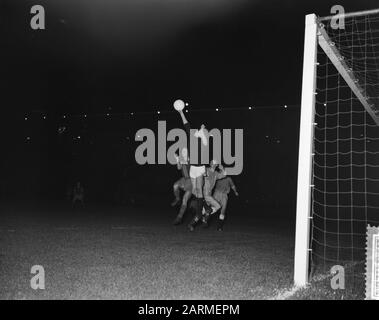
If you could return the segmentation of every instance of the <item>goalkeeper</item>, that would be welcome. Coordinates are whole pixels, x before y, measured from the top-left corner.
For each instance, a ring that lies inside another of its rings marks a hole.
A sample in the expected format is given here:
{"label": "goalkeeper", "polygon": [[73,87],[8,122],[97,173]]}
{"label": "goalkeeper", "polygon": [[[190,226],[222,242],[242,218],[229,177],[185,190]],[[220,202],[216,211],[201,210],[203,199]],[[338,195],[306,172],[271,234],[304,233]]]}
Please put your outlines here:
{"label": "goalkeeper", "polygon": [[[203,189],[204,182],[205,166],[200,163],[199,159],[194,159],[194,163],[190,163],[190,167],[189,174],[191,180],[192,188],[192,194],[194,195],[196,204],[196,213],[195,217],[201,217],[204,204]],[[190,159],[190,151],[191,127],[182,110],[178,110],[184,126],[187,136],[187,144],[188,156]],[[192,135],[196,138],[199,138],[204,146],[208,146],[208,135],[203,124],[200,129],[195,131]],[[191,231],[193,230],[192,221],[191,224],[188,226]]]}

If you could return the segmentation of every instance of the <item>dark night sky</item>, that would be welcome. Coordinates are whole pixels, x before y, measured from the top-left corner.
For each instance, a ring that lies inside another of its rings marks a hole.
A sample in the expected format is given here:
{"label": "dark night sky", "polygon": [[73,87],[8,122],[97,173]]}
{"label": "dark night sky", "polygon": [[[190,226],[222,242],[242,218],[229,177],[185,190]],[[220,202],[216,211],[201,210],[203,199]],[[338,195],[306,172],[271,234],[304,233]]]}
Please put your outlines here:
{"label": "dark night sky", "polygon": [[[5,100],[8,110],[18,111],[43,110],[50,113],[55,111],[64,112],[99,111],[111,106],[114,111],[136,110],[169,109],[173,100],[178,97],[190,102],[192,108],[219,106],[236,107],[254,105],[271,105],[298,104],[300,100],[304,15],[314,12],[322,16],[327,15],[335,1],[223,0],[107,0],[1,1],[1,8],[3,39],[2,50],[5,55],[6,71]],[[30,7],[34,4],[45,5],[47,18],[45,31],[34,31],[29,27]],[[374,8],[379,4],[373,0],[337,2],[345,6],[346,12]]]}
{"label": "dark night sky", "polygon": [[[94,198],[108,190],[110,198],[120,181],[121,173],[134,159],[134,147],[125,136],[133,137],[137,129],[143,127],[155,128],[158,117],[149,114],[138,117],[108,121],[101,117],[69,122],[67,132],[62,136],[57,133],[57,128],[62,125],[62,114],[121,113],[135,111],[172,110],[172,102],[179,97],[190,103],[190,109],[222,107],[246,107],[245,111],[190,114],[190,121],[205,121],[208,127],[245,128],[244,174],[235,180],[245,193],[243,198],[271,203],[273,198],[294,205],[296,190],[299,106],[286,111],[282,108],[263,108],[267,106],[300,105],[303,52],[304,22],[306,13],[316,13],[321,16],[329,15],[335,1],[223,0],[52,0],[48,1],[0,0],[1,55],[3,66],[0,73],[3,78],[2,85],[0,126],[2,143],[6,152],[0,157],[1,177],[0,187],[9,194],[18,194],[22,185],[25,194],[64,194],[65,184],[81,175],[91,190]],[[146,191],[146,178],[153,176],[163,178],[153,180],[161,185],[151,185],[151,192],[167,192],[167,198],[178,173],[170,166],[150,166],[130,170],[141,179],[140,190]],[[30,7],[35,4],[43,4],[47,14],[46,30],[36,32],[30,28]],[[339,1],[348,12],[379,7],[377,0]],[[178,117],[163,112],[160,116],[172,126],[181,125]],[[34,111],[39,112],[31,121],[24,121],[24,117]],[[259,111],[249,112],[247,106],[262,106]],[[48,114],[48,122],[41,119],[40,113]],[[83,136],[79,145],[75,139],[78,135]],[[31,144],[26,139],[30,134],[32,138]]]}

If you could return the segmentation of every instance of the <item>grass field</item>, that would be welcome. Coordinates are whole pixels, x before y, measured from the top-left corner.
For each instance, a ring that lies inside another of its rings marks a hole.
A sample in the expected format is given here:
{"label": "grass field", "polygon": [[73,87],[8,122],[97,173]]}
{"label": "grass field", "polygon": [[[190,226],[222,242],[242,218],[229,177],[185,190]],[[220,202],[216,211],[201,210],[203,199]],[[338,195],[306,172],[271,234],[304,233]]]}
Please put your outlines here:
{"label": "grass field", "polygon": [[[37,210],[17,210],[3,207],[0,222],[0,299],[276,299],[292,287],[293,269],[293,242],[294,231],[291,223],[276,220],[230,219],[223,232],[216,232],[214,223],[209,229],[198,228],[191,234],[184,225],[176,227],[171,226],[173,215],[164,211],[133,208],[107,208],[87,209],[85,213],[51,209]],[[45,268],[46,290],[34,290],[30,288],[31,270],[32,265],[41,265]],[[315,292],[307,289],[287,298],[308,299],[334,298],[323,290]]]}

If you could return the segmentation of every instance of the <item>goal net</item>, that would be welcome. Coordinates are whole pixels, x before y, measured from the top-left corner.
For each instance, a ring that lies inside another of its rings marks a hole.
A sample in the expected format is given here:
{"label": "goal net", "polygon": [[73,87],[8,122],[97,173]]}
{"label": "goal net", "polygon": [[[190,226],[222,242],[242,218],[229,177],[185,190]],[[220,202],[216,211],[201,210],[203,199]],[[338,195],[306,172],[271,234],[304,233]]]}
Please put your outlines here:
{"label": "goal net", "polygon": [[[309,171],[308,181],[298,179],[298,195],[297,218],[305,217],[303,210],[308,210],[307,217],[310,220],[302,225],[297,220],[297,228],[308,227],[309,233],[297,230],[297,248],[300,234],[305,233],[301,240],[309,243],[308,252],[299,253],[298,247],[296,254],[299,261],[299,254],[306,255],[308,261],[299,263],[304,268],[317,272],[330,272],[332,266],[341,265],[364,283],[364,266],[367,224],[379,226],[379,9],[337,17],[315,18],[315,28],[305,37],[312,37],[313,31],[315,43],[314,70],[304,64],[302,113],[309,107],[309,101],[313,107],[307,119],[302,115],[300,133],[300,144],[305,142],[304,135],[310,135],[309,149],[304,148],[299,150],[299,176],[303,174],[302,170]],[[303,128],[305,121],[312,121],[312,127],[308,131]],[[308,183],[309,193],[301,197],[300,188],[307,188]],[[309,54],[313,46],[308,44],[305,54]],[[310,80],[314,77],[311,85],[307,86],[306,77]],[[299,271],[299,264],[295,262],[295,273]],[[303,168],[308,161],[309,167]],[[310,152],[309,159],[305,154]]]}

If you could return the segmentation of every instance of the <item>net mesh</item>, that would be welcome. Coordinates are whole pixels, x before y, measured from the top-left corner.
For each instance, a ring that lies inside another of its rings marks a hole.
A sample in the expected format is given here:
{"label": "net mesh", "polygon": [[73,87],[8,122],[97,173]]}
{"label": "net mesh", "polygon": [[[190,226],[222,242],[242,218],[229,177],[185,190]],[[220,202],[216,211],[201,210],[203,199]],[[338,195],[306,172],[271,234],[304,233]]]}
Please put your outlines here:
{"label": "net mesh", "polygon": [[[357,265],[365,259],[365,237],[367,224],[379,225],[379,128],[371,116],[324,51],[320,47],[318,53],[317,80],[313,160],[312,217],[311,240],[312,253],[311,257],[313,267],[321,267],[324,271],[332,265],[339,264]],[[373,108],[379,109],[379,14],[345,18],[345,29],[335,29],[330,21],[320,23],[320,28],[324,29],[330,40],[329,44],[338,50],[350,71],[354,76],[355,82],[365,93],[366,99]],[[364,269],[356,267],[353,273],[364,280]]]}

